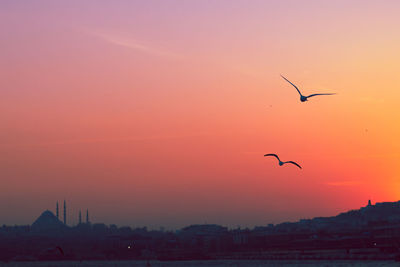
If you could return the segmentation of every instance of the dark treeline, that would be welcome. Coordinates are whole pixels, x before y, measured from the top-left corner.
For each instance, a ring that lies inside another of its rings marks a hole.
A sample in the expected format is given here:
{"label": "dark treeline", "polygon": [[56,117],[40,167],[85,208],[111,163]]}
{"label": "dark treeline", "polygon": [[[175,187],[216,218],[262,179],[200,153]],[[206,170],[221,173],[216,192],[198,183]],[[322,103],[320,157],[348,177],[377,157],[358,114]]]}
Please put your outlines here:
{"label": "dark treeline", "polygon": [[257,227],[250,229],[230,229],[222,226],[210,224],[189,226],[177,231],[149,230],[142,228],[118,227],[114,225],[83,223],[73,227],[68,227],[58,220],[51,211],[46,211],[30,226],[0,226],[0,261],[33,260],[110,260],[147,259],[170,260],[211,259],[394,259],[398,257],[400,245],[400,201],[371,205],[333,217],[308,219],[293,223],[286,223]]}

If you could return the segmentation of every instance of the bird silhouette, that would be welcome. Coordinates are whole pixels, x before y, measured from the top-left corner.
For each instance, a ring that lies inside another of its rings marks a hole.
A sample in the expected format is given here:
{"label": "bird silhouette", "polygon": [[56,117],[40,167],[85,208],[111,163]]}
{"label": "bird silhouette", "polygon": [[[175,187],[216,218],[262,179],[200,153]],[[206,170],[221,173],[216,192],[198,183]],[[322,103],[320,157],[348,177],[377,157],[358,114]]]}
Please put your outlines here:
{"label": "bird silhouette", "polygon": [[56,246],[56,250],[57,248],[59,252],[64,256],[64,252],[62,248],[60,246]]}
{"label": "bird silhouette", "polygon": [[295,85],[283,76],[281,74],[280,76],[292,85],[297,90],[300,95],[300,101],[303,102],[308,101],[308,98],[315,96],[322,95],[333,95],[336,93],[321,93],[313,94],[306,96],[302,95],[300,91],[296,85]]}
{"label": "bird silhouette", "polygon": [[264,157],[268,156],[272,156],[278,159],[280,167],[281,166],[287,163],[289,163],[295,165],[301,169],[303,168],[300,165],[293,161],[290,161],[282,162],[279,157],[275,154],[265,154]]}

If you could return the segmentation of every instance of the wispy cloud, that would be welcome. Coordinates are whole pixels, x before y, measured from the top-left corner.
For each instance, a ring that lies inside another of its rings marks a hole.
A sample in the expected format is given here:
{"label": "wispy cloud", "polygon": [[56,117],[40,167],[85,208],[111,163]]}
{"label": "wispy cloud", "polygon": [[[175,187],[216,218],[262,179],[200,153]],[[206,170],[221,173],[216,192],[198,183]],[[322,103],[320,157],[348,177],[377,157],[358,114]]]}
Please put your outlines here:
{"label": "wispy cloud", "polygon": [[108,32],[97,30],[86,30],[85,32],[89,34],[97,37],[111,44],[128,48],[145,53],[152,55],[157,56],[176,59],[181,57],[181,55],[167,50],[152,44],[140,41],[132,37],[128,34],[124,34],[112,32]]}
{"label": "wispy cloud", "polygon": [[376,98],[365,96],[358,98],[359,102],[366,103],[373,103],[371,102],[378,103],[384,103],[385,101],[385,99],[383,98]]}
{"label": "wispy cloud", "polygon": [[234,71],[243,75],[249,76],[255,78],[261,78],[266,76],[265,71],[256,69],[257,68],[252,68],[247,66],[241,65],[228,65],[227,68],[229,68]]}
{"label": "wispy cloud", "polygon": [[325,185],[332,186],[355,186],[361,184],[361,182],[359,181],[339,181],[335,182],[326,182]]}
{"label": "wispy cloud", "polygon": [[11,144],[13,143],[5,144],[0,144],[0,146],[7,147],[19,147],[34,146],[32,147],[41,146],[55,146],[66,145],[83,144],[106,143],[115,143],[132,142],[136,142],[158,140],[166,140],[188,138],[192,138],[205,136],[209,136],[210,134],[203,132],[197,132],[199,133],[194,133],[171,135],[166,135],[140,136],[132,137],[110,138],[92,138],[82,139],[62,140],[50,142],[25,143]]}

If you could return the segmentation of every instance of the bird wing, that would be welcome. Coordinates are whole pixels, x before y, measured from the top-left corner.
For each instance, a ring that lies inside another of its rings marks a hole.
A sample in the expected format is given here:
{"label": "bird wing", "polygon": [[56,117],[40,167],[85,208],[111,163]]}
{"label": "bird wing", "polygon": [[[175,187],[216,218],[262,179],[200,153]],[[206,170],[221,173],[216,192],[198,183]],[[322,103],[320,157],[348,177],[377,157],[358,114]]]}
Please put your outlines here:
{"label": "bird wing", "polygon": [[307,97],[307,98],[319,95],[333,95],[336,93],[321,93],[317,94],[312,94],[308,96]]}
{"label": "bird wing", "polygon": [[296,85],[295,85],[283,76],[281,74],[280,76],[288,82],[293,86],[294,86],[300,95],[302,95],[300,91],[297,87]]}
{"label": "bird wing", "polygon": [[288,162],[284,162],[284,165],[286,163],[290,163],[295,165],[301,169],[303,168],[300,166],[300,165],[293,161],[286,161]]}
{"label": "bird wing", "polygon": [[275,154],[265,154],[264,157],[267,156],[272,156],[278,159],[278,161],[280,161],[279,157]]}
{"label": "bird wing", "polygon": [[57,246],[56,248],[59,250],[62,255],[64,255],[64,253],[61,247]]}

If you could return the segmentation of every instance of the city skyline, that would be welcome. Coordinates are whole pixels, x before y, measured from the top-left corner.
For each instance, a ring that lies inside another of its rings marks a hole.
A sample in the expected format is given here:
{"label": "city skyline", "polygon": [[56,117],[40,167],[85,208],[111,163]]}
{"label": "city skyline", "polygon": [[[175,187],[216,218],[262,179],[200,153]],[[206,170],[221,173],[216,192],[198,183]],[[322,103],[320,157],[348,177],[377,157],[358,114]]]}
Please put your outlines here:
{"label": "city skyline", "polygon": [[329,217],[319,217],[292,222],[287,222],[275,225],[271,224],[249,228],[230,228],[215,224],[193,224],[174,231],[163,228],[151,231],[146,227],[131,228],[126,226],[108,225],[101,223],[82,223],[68,227],[49,210],[44,211],[31,225],[5,226],[0,227],[0,246],[7,247],[0,256],[3,261],[49,261],[137,260],[157,261],[198,260],[262,260],[270,259],[277,260],[320,260],[324,259],[331,260],[363,260],[363,266],[367,260],[385,260],[386,264],[399,259],[398,247],[400,220],[400,202],[385,202],[372,204],[370,200],[365,206]]}
{"label": "city skyline", "polygon": [[[40,215],[36,217],[35,222],[44,214],[49,212],[61,223],[69,227],[75,227],[81,224],[92,224],[92,223],[89,219],[89,209],[86,209],[85,221],[82,220],[81,209],[78,210],[78,222],[74,222],[74,220],[69,220],[68,217],[74,217],[75,211],[68,212],[69,209],[63,208],[63,216],[58,216],[58,200],[56,203],[56,207],[54,211],[50,209],[45,209]],[[348,211],[343,211],[339,214],[335,214],[331,216],[326,217],[334,217],[344,213],[359,209],[361,210],[366,207],[370,207],[376,205],[380,206],[385,205],[390,205],[394,204],[395,205],[400,203],[400,201],[394,202],[390,202],[372,203],[371,200],[368,200],[367,204]],[[263,227],[272,225],[276,225],[288,223],[295,223],[299,222],[303,220],[312,220],[316,218],[321,218],[321,216],[316,216],[312,218],[302,218],[298,220],[281,222],[275,224],[271,223],[268,223],[264,225],[254,225],[254,227]],[[163,225],[158,228],[149,228],[151,230],[158,230],[163,229],[169,231],[174,231],[180,229],[166,229]],[[244,227],[237,225],[232,227],[226,226],[228,229],[244,228],[250,228],[245,226]],[[121,227],[133,227],[128,225],[117,225],[112,223],[108,226],[115,225]],[[10,224],[5,226],[26,226],[24,225]],[[143,227],[148,228],[148,227],[144,225],[142,226],[136,226],[137,229]],[[93,222],[93,224],[104,224],[103,222]],[[204,222],[205,225],[209,224],[210,225],[218,225],[216,224]],[[202,223],[192,224],[193,225],[201,225]],[[188,227],[189,225],[183,226]],[[26,225],[31,225],[30,223]],[[66,203],[66,201],[63,202]]]}
{"label": "city skyline", "polygon": [[[68,201],[64,200],[63,216],[59,216],[59,206],[57,200],[54,210],[50,209],[46,209],[41,211],[40,216],[35,217],[33,223],[23,224],[12,224],[8,225],[4,224],[2,225],[9,226],[24,226],[33,224],[36,221],[44,214],[49,212],[61,223],[69,227],[75,227],[81,224],[102,224],[110,226],[115,225],[118,227],[131,227],[132,229],[139,228],[146,228],[150,230],[157,230],[164,229],[161,231],[175,231],[181,228],[187,227],[191,225],[219,225],[211,222],[200,222],[175,228],[167,228],[163,225],[127,225],[129,224],[120,225],[113,223],[107,223],[100,221],[96,221],[92,222],[89,218],[89,209],[86,209],[85,216],[85,220],[82,219],[81,209],[75,210],[71,210],[65,207],[67,202]],[[299,218],[292,221],[282,221],[275,223],[268,222],[263,224],[256,224],[251,226],[247,225],[240,225],[236,224],[228,225],[221,225],[230,229],[237,229],[235,228],[250,229],[256,227],[263,227],[272,225],[276,225],[288,223],[297,223],[303,220],[312,220],[316,218],[327,217],[325,218],[334,217],[344,213],[359,209],[361,210],[366,207],[377,205],[379,206],[396,204],[400,203],[400,200],[396,202],[380,202],[374,203],[369,199],[366,205],[361,205],[360,207],[356,207],[347,211],[341,211],[341,213],[328,215],[329,216],[321,216],[317,215],[313,217],[307,218]]]}
{"label": "city skyline", "polygon": [[[0,2],[0,33],[3,37],[0,46],[0,166],[2,185],[0,189],[0,224],[29,224],[44,208],[54,210],[54,200],[68,200],[68,209],[76,211],[70,218],[71,222],[78,222],[78,209],[89,208],[93,221],[123,225],[175,228],[204,222],[230,226],[249,227],[318,216],[331,216],[341,211],[361,206],[370,198],[374,202],[397,201],[400,197],[400,132],[398,103],[400,99],[398,68],[400,60],[398,36],[400,1],[336,1],[329,3],[314,1],[185,1],[181,0],[96,2],[12,1]],[[281,78],[281,73],[305,92],[335,92],[336,96],[316,97],[305,103],[300,103],[297,91]],[[303,167],[273,165],[262,156],[268,153],[276,153],[284,159],[293,159]]]}

